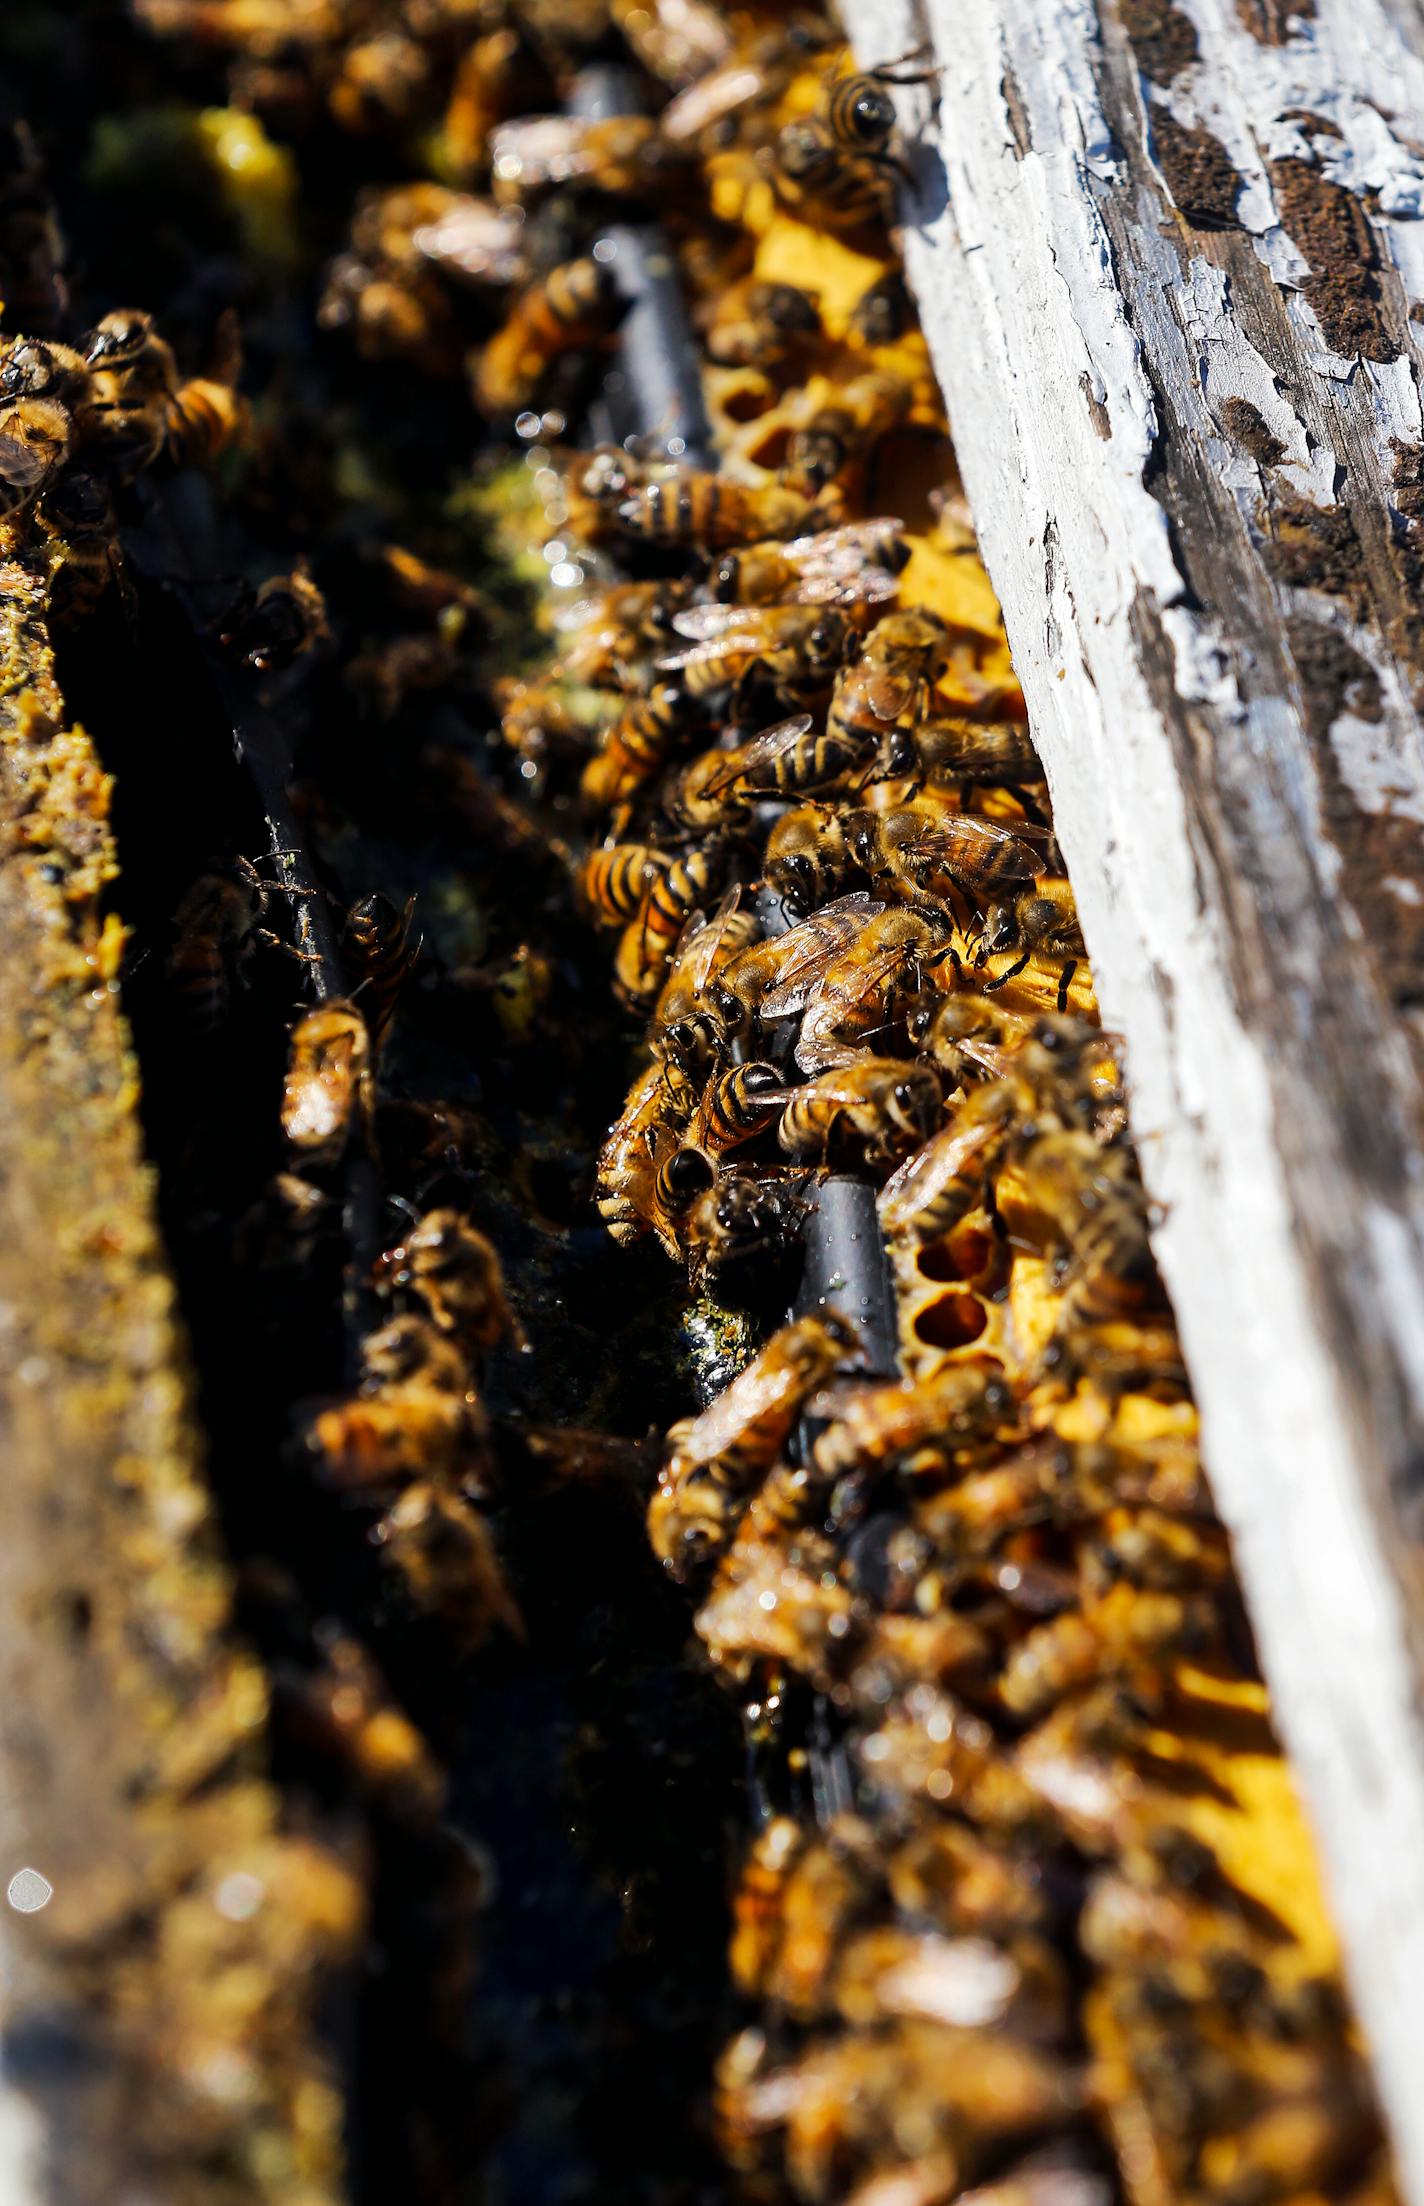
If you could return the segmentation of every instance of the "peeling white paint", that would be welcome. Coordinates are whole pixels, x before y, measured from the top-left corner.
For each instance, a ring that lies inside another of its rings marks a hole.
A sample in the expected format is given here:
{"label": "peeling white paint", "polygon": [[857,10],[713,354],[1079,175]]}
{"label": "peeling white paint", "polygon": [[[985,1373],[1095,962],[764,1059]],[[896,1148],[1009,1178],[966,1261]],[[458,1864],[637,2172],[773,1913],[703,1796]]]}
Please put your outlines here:
{"label": "peeling white paint", "polygon": [[[1366,1487],[1361,1444],[1303,1263],[1264,1046],[1239,1020],[1222,913],[1200,898],[1183,785],[1125,627],[1140,590],[1163,606],[1180,696],[1209,707],[1261,769],[1251,837],[1271,865],[1281,913],[1319,899],[1316,779],[1291,699],[1238,695],[1231,655],[1181,593],[1164,514],[1142,482],[1157,423],[1152,390],[1119,297],[1096,194],[1122,184],[1093,74],[1097,11],[1091,0],[927,0],[941,77],[936,142],[950,201],[907,237],[907,263],[944,384],[967,490],[1035,723],[1107,1020],[1126,1035],[1144,1174],[1164,1213],[1157,1240],[1203,1412],[1207,1458],[1249,1596],[1279,1721],[1310,1804],[1408,2196],[1424,2206],[1424,2097],[1417,2085],[1424,2041],[1424,1739],[1398,1581],[1386,1563],[1393,1532]],[[1266,162],[1314,151],[1337,181],[1381,195],[1383,237],[1408,299],[1424,297],[1424,70],[1381,0],[1319,0],[1316,20],[1285,48],[1257,45],[1227,0],[1181,0],[1199,31],[1202,63],[1151,96],[1218,136],[1247,184],[1239,207],[1256,251],[1282,285],[1299,285],[1306,264],[1277,221]],[[1219,429],[1224,400],[1246,397],[1288,449],[1287,481],[1321,505],[1335,500],[1335,467],[1231,316],[1224,277],[1202,257],[1184,288],[1174,239],[1161,237],[1133,306],[1159,372],[1180,373],[1179,404],[1247,515],[1261,498],[1257,465]],[[1424,765],[1412,703],[1386,656],[1372,647],[1385,705],[1382,723],[1340,722],[1336,754],[1359,802],[1422,816]],[[1329,352],[1305,299],[1292,288],[1286,308],[1327,397],[1369,395],[1374,467],[1390,481],[1390,437],[1421,441],[1416,359],[1365,365]],[[1417,1200],[1361,1229],[1361,1252],[1382,1333],[1424,1367],[1424,1212]],[[846,15],[864,63],[906,52],[924,29],[909,0],[847,0]],[[1279,985],[1308,1004],[1321,976],[1285,956]],[[1008,69],[1032,144],[1019,159],[1001,87]],[[1044,518],[1057,530],[1051,630],[1045,630]],[[1387,1077],[1404,1085],[1408,1053],[1398,1031],[1380,1045]],[[1341,140],[1305,139],[1289,108],[1335,121]],[[1112,424],[1106,441],[1092,425],[1083,379]],[[944,199],[931,154],[920,166],[931,203]],[[911,133],[929,98],[913,92],[901,109]],[[1340,625],[1338,608],[1302,597],[1301,610]]]}

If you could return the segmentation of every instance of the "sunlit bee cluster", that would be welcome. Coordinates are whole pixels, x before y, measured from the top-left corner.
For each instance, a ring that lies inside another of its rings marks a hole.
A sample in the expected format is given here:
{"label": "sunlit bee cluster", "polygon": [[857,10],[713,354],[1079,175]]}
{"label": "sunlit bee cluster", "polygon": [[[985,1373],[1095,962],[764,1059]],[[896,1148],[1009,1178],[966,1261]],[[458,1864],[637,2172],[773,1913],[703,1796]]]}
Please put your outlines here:
{"label": "sunlit bee cluster", "polygon": [[[669,162],[661,203],[695,302],[719,464],[693,466],[655,440],[562,453],[559,549],[594,585],[561,597],[550,669],[506,696],[505,742],[586,823],[580,901],[610,944],[610,983],[642,1033],[641,1063],[599,1159],[595,1203],[618,1243],[657,1242],[701,1290],[734,1298],[794,1251],[821,1175],[851,1173],[873,1184],[898,1304],[901,1371],[872,1375],[857,1328],[824,1309],[776,1329],[724,1393],[670,1430],[647,1522],[655,1553],[691,1596],[705,1654],[742,1703],[771,1812],[743,1867],[731,1964],[757,2018],[725,2051],[715,2089],[721,2141],[753,2197],[1054,2206],[1207,2198],[1228,2206],[1344,2191],[1378,2163],[1378,2128],[1318,1917],[1263,1900],[1258,1796],[1232,1776],[1248,1735],[1285,1827],[1294,1815],[1248,1648],[1228,1548],[1201,1476],[1194,1409],[1149,1245],[1150,1209],[1128,1141],[1119,1052],[1099,1027],[1084,944],[1020,694],[1002,658],[889,229],[900,142],[892,71],[858,76],[829,33],[792,53],[755,37],[674,94],[657,127],[700,171]],[[513,124],[493,200],[541,220],[558,145],[576,196],[589,141]],[[630,168],[607,188],[626,207],[645,189]]]}

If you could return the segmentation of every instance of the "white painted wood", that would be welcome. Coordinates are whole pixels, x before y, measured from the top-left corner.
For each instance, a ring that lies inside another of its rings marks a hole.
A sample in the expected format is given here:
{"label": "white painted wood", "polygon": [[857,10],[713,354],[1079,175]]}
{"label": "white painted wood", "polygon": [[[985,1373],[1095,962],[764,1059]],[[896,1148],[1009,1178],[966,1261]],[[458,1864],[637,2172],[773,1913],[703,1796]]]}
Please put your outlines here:
{"label": "white painted wood", "polygon": [[[1143,1174],[1163,1213],[1156,1243],[1194,1377],[1218,1505],[1233,1534],[1280,1726],[1313,1816],[1407,2195],[1424,2205],[1424,1741],[1420,1720],[1420,1445],[1424,1430],[1424,1237],[1416,1018],[1381,983],[1380,919],[1342,902],[1343,858],[1326,827],[1325,767],[1306,735],[1304,678],[1271,675],[1286,622],[1304,614],[1357,649],[1379,683],[1378,718],[1336,715],[1328,748],[1360,813],[1424,820],[1417,670],[1354,604],[1273,578],[1262,560],[1263,469],[1222,427],[1226,400],[1248,399],[1285,448],[1271,483],[1331,507],[1346,455],[1362,528],[1393,529],[1390,439],[1422,441],[1419,360],[1404,310],[1424,287],[1424,74],[1404,0],[1323,0],[1286,45],[1258,44],[1229,0],[1183,0],[1201,55],[1166,85],[1142,83],[1118,22],[1092,0],[928,0],[938,86],[899,95],[906,135],[923,132],[905,254],[944,386],[964,479],[1031,711],[1107,1020],[1125,1036]],[[1381,293],[1403,340],[1397,359],[1362,360],[1333,353],[1298,285],[1309,265],[1279,219],[1269,161],[1319,158],[1325,177],[1377,196]],[[1231,237],[1191,230],[1172,215],[1143,118],[1149,98],[1186,126],[1208,125],[1243,179]],[[1210,531],[1187,562],[1169,517],[1173,465],[1195,452],[1226,565],[1252,582],[1210,603]],[[927,28],[905,0],[847,0],[844,11],[862,66],[905,54]],[[1351,1093],[1381,1144],[1366,1170]],[[1407,865],[1393,893],[1402,913],[1422,892]],[[1165,687],[1152,659],[1151,634],[1164,638]],[[1302,129],[1301,109],[1342,133]]]}

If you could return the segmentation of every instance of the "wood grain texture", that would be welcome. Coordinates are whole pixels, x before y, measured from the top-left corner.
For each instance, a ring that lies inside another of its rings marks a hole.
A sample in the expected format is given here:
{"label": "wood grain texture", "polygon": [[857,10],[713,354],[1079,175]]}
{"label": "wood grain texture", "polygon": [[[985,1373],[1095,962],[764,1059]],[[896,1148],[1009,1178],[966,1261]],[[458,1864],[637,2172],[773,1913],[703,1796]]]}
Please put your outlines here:
{"label": "wood grain texture", "polygon": [[864,64],[900,56],[929,30],[942,71],[934,91],[902,93],[903,127],[920,137],[905,251],[943,381],[965,480],[1035,723],[1107,1018],[1125,1034],[1143,1171],[1164,1215],[1157,1241],[1200,1396],[1217,1499],[1234,1535],[1282,1728],[1313,1812],[1409,2195],[1424,2201],[1424,2099],[1416,2085],[1424,2035],[1424,1215],[1420,1152],[1424,1023],[1424,418],[1419,387],[1424,305],[1424,11],[1399,0],[928,0],[851,0],[846,13]]}

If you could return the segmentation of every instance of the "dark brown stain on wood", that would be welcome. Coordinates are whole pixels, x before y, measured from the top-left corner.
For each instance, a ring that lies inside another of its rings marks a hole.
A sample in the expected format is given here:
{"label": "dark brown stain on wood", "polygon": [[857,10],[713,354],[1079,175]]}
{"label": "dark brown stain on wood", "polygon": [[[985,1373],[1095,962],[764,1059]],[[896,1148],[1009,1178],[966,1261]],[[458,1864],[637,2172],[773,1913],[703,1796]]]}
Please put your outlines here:
{"label": "dark brown stain on wood", "polygon": [[1308,22],[1315,18],[1315,0],[1237,0],[1237,13],[1244,27],[1260,43],[1279,47],[1289,43],[1293,35],[1292,22]]}
{"label": "dark brown stain on wood", "polygon": [[1282,111],[1281,120],[1293,122],[1307,139],[1324,138],[1343,142],[1344,133],[1334,121],[1305,108],[1290,108]]}
{"label": "dark brown stain on wood", "polygon": [[1342,713],[1373,724],[1383,718],[1382,686],[1375,670],[1345,636],[1325,622],[1299,617],[1287,621],[1286,631],[1299,676],[1304,716],[1312,738],[1323,739]]}
{"label": "dark brown stain on wood", "polygon": [[1424,519],[1424,446],[1391,437],[1390,448],[1393,455],[1392,482],[1394,490],[1394,503],[1399,512],[1411,520]]}
{"label": "dark brown stain on wood", "polygon": [[1016,158],[1022,160],[1032,149],[1032,140],[1027,112],[1019,85],[1013,71],[1006,67],[1000,86]]}
{"label": "dark brown stain on wood", "polygon": [[1341,602],[1357,620],[1367,618],[1371,609],[1371,591],[1364,551],[1351,516],[1344,506],[1322,507],[1281,485],[1257,515],[1266,540],[1263,557],[1276,580],[1291,587],[1318,591]]}
{"label": "dark brown stain on wood", "polygon": [[1198,59],[1199,50],[1196,30],[1190,19],[1168,0],[1120,0],[1121,20],[1141,71],[1155,82],[1167,86],[1175,76]]}
{"label": "dark brown stain on wood", "polygon": [[1091,375],[1085,369],[1081,374],[1079,380],[1094,431],[1101,440],[1110,442],[1112,435],[1112,424],[1106,405],[1098,395]]}
{"label": "dark brown stain on wood", "polygon": [[1288,157],[1269,164],[1269,173],[1282,225],[1310,267],[1300,287],[1318,320],[1327,343],[1338,355],[1388,362],[1399,358],[1402,348],[1386,326],[1378,274],[1378,249],[1366,213],[1354,195],[1304,159]]}
{"label": "dark brown stain on wood", "polygon": [[1178,122],[1164,106],[1152,102],[1148,109],[1153,151],[1177,210],[1194,228],[1219,229],[1237,226],[1236,205],[1244,183],[1219,140],[1205,127],[1188,127]]}
{"label": "dark brown stain on wood", "polygon": [[1224,402],[1220,410],[1220,420],[1228,436],[1263,468],[1274,467],[1286,456],[1287,448],[1283,441],[1271,430],[1257,407],[1245,398],[1235,397]]}

